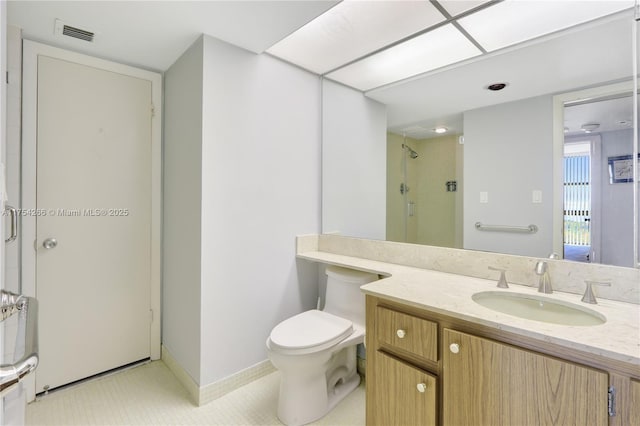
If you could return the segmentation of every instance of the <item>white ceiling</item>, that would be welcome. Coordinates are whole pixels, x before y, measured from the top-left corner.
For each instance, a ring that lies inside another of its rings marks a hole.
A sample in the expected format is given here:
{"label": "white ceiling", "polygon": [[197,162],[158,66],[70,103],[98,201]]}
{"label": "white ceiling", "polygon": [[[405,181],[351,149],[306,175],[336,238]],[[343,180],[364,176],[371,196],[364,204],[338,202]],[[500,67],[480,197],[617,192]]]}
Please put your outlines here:
{"label": "white ceiling", "polygon": [[[305,25],[337,4],[339,0],[261,1],[8,1],[8,23],[20,27],[25,38],[116,61],[163,72],[203,33],[257,53],[270,49],[275,55],[278,48],[275,44],[299,29],[304,34]],[[415,137],[433,137],[432,128],[445,125],[453,132],[462,132],[462,112],[489,105],[630,78],[631,15],[629,11],[504,49],[369,91],[366,95],[387,105],[389,130]],[[421,24],[420,12],[431,7],[423,2],[407,2],[405,12],[411,16],[394,16],[393,20],[401,27],[385,31],[392,39],[415,33],[417,27],[441,22],[431,33],[451,26],[442,24],[440,17]],[[362,32],[346,57],[328,56],[333,58],[314,72],[321,73],[336,67],[377,48],[366,43],[369,36]],[[54,35],[54,23],[57,18],[70,25],[96,32],[95,44]],[[439,1],[452,17],[487,2],[485,1]],[[371,6],[384,10],[386,2],[350,2],[353,9]],[[510,84],[502,92],[490,92],[484,89],[488,84],[502,81]],[[363,75],[357,62],[348,67],[353,78]],[[339,26],[326,30],[333,35],[345,29]],[[567,3],[592,6],[595,2],[577,1]],[[377,53],[381,58],[393,52],[393,48]],[[495,4],[488,7],[485,13],[503,4]],[[514,23],[516,18],[511,16],[505,24]],[[400,10],[397,5],[384,13]],[[308,39],[306,43],[315,43],[319,40]],[[391,60],[397,60],[398,55],[392,54]],[[385,61],[386,68],[395,68]],[[376,82],[364,84],[369,88]],[[314,68],[301,63],[301,67]],[[363,26],[373,25],[364,21]],[[419,73],[413,70],[408,75]]]}
{"label": "white ceiling", "polygon": [[366,91],[472,58],[502,49],[625,10],[631,10],[634,4],[633,0],[584,0],[522,1],[514,0],[465,2],[461,9],[461,2],[449,0],[393,1],[352,1],[346,0],[269,49],[269,53],[351,87]]}
{"label": "white ceiling", "polygon": [[[22,28],[25,38],[111,60],[163,72],[203,33],[212,36],[256,53],[260,53],[335,5],[338,0],[261,1],[17,1],[7,1],[7,12],[8,24]],[[54,23],[57,18],[69,25],[89,30],[98,33],[94,43],[54,35]]]}
{"label": "white ceiling", "polygon": [[586,133],[581,129],[582,125],[590,123],[599,124],[599,127],[593,133],[612,131],[632,128],[633,108],[633,100],[631,96],[620,98],[603,100],[576,105],[566,107],[564,111],[565,127],[565,134],[569,136],[574,135],[582,135]]}
{"label": "white ceiling", "polygon": [[[324,74],[357,58],[409,36],[437,23],[444,21],[445,17],[429,1],[346,1],[325,13],[322,17],[311,22],[296,32],[269,49],[269,53],[293,63],[318,74]],[[394,25],[387,25],[390,21]]]}

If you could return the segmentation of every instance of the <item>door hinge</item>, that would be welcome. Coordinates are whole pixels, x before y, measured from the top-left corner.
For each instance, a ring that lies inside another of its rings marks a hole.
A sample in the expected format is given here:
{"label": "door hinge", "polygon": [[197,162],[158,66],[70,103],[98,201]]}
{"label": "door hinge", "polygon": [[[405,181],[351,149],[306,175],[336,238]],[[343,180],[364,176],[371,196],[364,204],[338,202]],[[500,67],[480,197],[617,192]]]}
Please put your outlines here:
{"label": "door hinge", "polygon": [[154,313],[152,309],[150,309],[150,323],[153,323],[154,321]]}
{"label": "door hinge", "polygon": [[608,413],[609,417],[612,417],[616,415],[615,404],[615,387],[613,386],[609,386],[608,391]]}
{"label": "door hinge", "polygon": [[9,71],[6,71],[6,84],[9,84]]}
{"label": "door hinge", "polygon": [[151,117],[155,117],[155,107],[152,103],[151,106]]}

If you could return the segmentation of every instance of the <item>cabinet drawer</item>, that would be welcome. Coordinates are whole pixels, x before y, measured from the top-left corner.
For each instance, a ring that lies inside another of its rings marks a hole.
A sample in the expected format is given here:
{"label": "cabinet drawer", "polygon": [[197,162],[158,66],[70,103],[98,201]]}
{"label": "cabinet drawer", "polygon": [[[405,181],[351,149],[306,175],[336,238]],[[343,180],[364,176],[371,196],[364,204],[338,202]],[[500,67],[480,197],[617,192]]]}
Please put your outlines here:
{"label": "cabinet drawer", "polygon": [[437,399],[437,380],[435,376],[389,356],[379,351],[376,355],[377,362],[374,389],[371,395],[373,404],[370,408],[373,417],[367,419],[367,424],[373,426],[406,426],[410,425],[435,426],[437,421],[436,409]]}
{"label": "cabinet drawer", "polygon": [[403,350],[432,361],[437,362],[438,358],[437,353],[437,324],[434,322],[378,306],[376,313],[378,338],[380,342]]}

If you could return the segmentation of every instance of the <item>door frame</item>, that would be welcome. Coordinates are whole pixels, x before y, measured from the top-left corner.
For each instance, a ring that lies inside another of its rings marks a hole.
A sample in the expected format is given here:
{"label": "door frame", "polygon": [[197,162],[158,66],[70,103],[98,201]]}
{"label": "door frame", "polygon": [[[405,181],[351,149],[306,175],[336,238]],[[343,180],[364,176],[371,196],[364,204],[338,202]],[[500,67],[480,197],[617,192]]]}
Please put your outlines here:
{"label": "door frame", "polygon": [[[150,303],[151,307],[150,338],[150,356],[152,360],[160,359],[161,353],[161,231],[162,181],[162,76],[158,73],[137,68],[46,45],[25,39],[23,43],[22,149],[22,186],[21,191],[23,212],[36,211],[37,135],[37,72],[38,56],[42,55],[109,71],[150,81],[153,112],[151,126],[151,263]],[[22,294],[36,298],[36,214],[21,216],[21,276]],[[35,400],[35,376],[31,375],[26,379],[27,401]]]}
{"label": "door frame", "polygon": [[552,209],[553,225],[552,242],[553,252],[559,254],[563,253],[563,240],[564,226],[563,207],[564,203],[563,184],[563,172],[564,142],[565,138],[564,127],[564,113],[565,103],[575,101],[596,100],[603,97],[628,93],[633,93],[634,88],[632,80],[623,82],[564,93],[553,96],[553,170],[552,174],[553,188],[553,196]]}
{"label": "door frame", "polygon": [[[590,251],[590,263],[600,263],[601,247],[601,212],[602,194],[601,179],[602,179],[600,167],[594,167],[594,164],[601,165],[601,134],[584,134],[586,135],[565,136],[565,143],[589,142],[590,148],[590,192],[591,204],[589,208],[591,220],[590,225],[591,232]],[[564,218],[563,220],[563,229],[564,227]]]}

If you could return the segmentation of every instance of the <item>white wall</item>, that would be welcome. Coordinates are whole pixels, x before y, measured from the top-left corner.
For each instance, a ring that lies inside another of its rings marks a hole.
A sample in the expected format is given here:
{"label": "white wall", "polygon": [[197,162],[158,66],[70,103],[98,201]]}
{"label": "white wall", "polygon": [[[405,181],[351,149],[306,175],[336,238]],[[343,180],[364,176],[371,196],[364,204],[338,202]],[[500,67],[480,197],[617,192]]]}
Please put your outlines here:
{"label": "white wall", "polygon": [[325,79],[323,83],[322,164],[323,171],[322,182],[322,229],[324,233],[337,232],[345,236],[354,236],[373,239],[385,239],[386,217],[386,107],[382,104],[365,97],[362,93]]}
{"label": "white wall", "polygon": [[201,385],[212,383],[266,359],[265,342],[273,326],[285,318],[316,306],[318,285],[317,265],[295,259],[295,235],[320,232],[320,151],[320,83],[318,77],[266,55],[257,55],[209,37],[204,37],[204,75],[202,173],[202,324]]}
{"label": "white wall", "polygon": [[[9,81],[6,92],[7,99],[6,110],[6,143],[4,155],[6,174],[7,204],[17,208],[21,207],[20,193],[21,183],[21,125],[22,89],[22,39],[21,30],[14,26],[7,26],[7,69],[9,73]],[[20,231],[17,240],[4,245],[5,254],[4,258],[5,264],[5,288],[10,291],[19,293],[21,291],[19,276],[20,265],[19,256],[21,241]],[[5,228],[4,235],[8,236],[10,231]],[[8,227],[9,221],[5,220],[4,225]]]}
{"label": "white wall", "polygon": [[[7,69],[7,6],[4,1],[0,3],[0,76],[4,75]],[[7,119],[7,90],[0,90],[0,164],[4,164],[6,152],[6,137],[7,133],[6,129]],[[4,244],[0,244],[0,288],[5,288],[5,261]],[[0,235],[4,235],[4,219],[0,225]],[[0,198],[0,208],[4,209],[5,205]],[[0,188],[0,196],[5,197],[2,193],[4,190]],[[1,176],[0,180],[5,183],[5,177]],[[2,412],[0,410],[0,417]]]}
{"label": "white wall", "polygon": [[203,40],[199,39],[165,74],[164,158],[163,239],[162,333],[163,345],[195,381],[199,384],[201,367],[201,214],[202,172],[201,160],[202,142],[202,104]]}
{"label": "white wall", "polygon": [[619,266],[633,267],[633,233],[629,231],[633,230],[633,198],[632,193],[633,187],[632,183],[623,183],[609,184],[608,157],[632,154],[633,144],[633,129],[626,129],[617,131],[601,133],[602,143],[601,166],[601,187],[602,191],[601,210],[601,252],[599,257],[601,263]]}
{"label": "white wall", "polygon": [[[464,248],[541,257],[548,256],[552,249],[552,102],[550,95],[478,109],[464,113]],[[486,224],[526,226],[533,223],[540,228],[536,234],[523,234],[477,231],[473,225],[479,221]],[[542,204],[532,204],[532,190],[542,190]],[[488,192],[488,204],[479,203],[481,190]]]}

